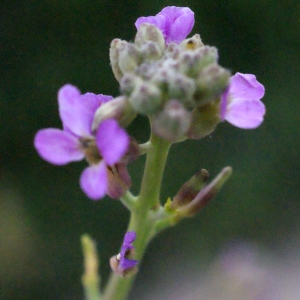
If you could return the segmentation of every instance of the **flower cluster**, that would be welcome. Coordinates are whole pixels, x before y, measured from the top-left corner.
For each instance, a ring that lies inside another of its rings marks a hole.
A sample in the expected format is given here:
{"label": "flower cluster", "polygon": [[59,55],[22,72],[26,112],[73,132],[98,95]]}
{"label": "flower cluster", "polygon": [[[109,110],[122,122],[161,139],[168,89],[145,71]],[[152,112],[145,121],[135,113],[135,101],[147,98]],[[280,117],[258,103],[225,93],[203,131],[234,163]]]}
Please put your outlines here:
{"label": "flower cluster", "polygon": [[41,157],[53,164],[62,165],[85,158],[89,165],[82,173],[80,179],[81,188],[92,199],[99,199],[107,194],[113,198],[120,198],[130,188],[131,182],[127,169],[127,164],[139,155],[138,146],[123,128],[130,124],[138,114],[149,115],[153,131],[157,136],[170,142],[177,142],[188,138],[199,139],[209,135],[221,121],[225,120],[237,127],[248,129],[257,127],[262,123],[265,112],[264,104],[260,100],[264,94],[264,87],[256,79],[254,75],[237,73],[233,77],[228,70],[219,65],[217,48],[203,44],[199,34],[186,38],[193,28],[194,22],[194,14],[189,8],[172,6],[165,8],[155,16],[137,18],[136,24],[137,32],[134,42],[130,43],[119,39],[113,39],[110,49],[110,58],[113,72],[120,85],[121,95],[117,97],[87,93],[82,96],[77,88],[69,84],[62,87],[58,94],[59,113],[63,124],[63,130],[50,128],[41,130],[35,136],[34,145]]}

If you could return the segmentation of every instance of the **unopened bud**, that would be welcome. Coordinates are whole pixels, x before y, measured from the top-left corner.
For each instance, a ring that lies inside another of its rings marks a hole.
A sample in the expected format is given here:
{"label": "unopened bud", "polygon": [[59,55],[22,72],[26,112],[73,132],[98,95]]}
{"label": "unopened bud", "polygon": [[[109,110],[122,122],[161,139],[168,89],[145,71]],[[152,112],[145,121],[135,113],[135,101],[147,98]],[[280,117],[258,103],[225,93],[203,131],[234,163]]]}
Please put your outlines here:
{"label": "unopened bud", "polygon": [[137,85],[132,93],[129,98],[130,103],[135,110],[140,113],[146,115],[155,113],[160,107],[162,102],[162,98],[161,91],[153,84],[145,81],[138,85]]}
{"label": "unopened bud", "polygon": [[171,142],[174,142],[182,139],[187,131],[190,125],[191,120],[190,113],[183,106],[179,101],[175,100],[168,101],[163,110],[154,116],[152,123],[154,132],[159,136]]}
{"label": "unopened bud", "polygon": [[121,127],[125,127],[129,125],[133,120],[136,116],[136,112],[133,109],[128,100],[129,99],[124,96],[120,96],[112,100],[105,103],[98,108],[95,113],[92,125],[92,131],[96,131],[98,127],[101,122],[107,119],[116,119],[119,123]]}
{"label": "unopened bud", "polygon": [[184,217],[191,217],[203,209],[203,207],[207,205],[216,195],[223,185],[228,179],[230,176],[232,172],[232,168],[230,167],[225,167],[211,183],[204,187],[190,203],[184,206],[179,207],[177,211],[179,216]]}
{"label": "unopened bud", "polygon": [[122,41],[119,39],[114,39],[111,43],[109,53],[110,61],[113,73],[115,77],[118,81],[122,78],[123,74],[119,66],[119,51],[117,45]]}
{"label": "unopened bud", "polygon": [[157,44],[159,48],[162,52],[166,49],[165,42],[162,32],[154,25],[147,23],[143,23],[139,28],[135,38],[135,43],[138,47],[142,47],[146,42],[151,41]]}
{"label": "unopened bud", "polygon": [[171,208],[174,209],[188,204],[196,197],[199,192],[205,185],[209,177],[207,170],[203,169],[202,169],[186,182],[183,185],[173,199],[173,200],[170,205]]}
{"label": "unopened bud", "polygon": [[127,72],[133,72],[141,62],[141,55],[138,50],[136,46],[134,44],[125,42],[126,41],[121,41],[117,46],[119,53],[119,59],[118,61],[120,69],[121,70],[123,74]]}
{"label": "unopened bud", "polygon": [[194,81],[188,77],[182,74],[174,72],[168,83],[168,94],[171,99],[177,99],[186,104],[189,106],[193,106],[194,105],[193,100],[193,95],[196,89],[196,87]]}
{"label": "unopened bud", "polygon": [[111,166],[107,168],[108,180],[109,183],[107,188],[107,192],[106,192],[108,196],[114,199],[120,199],[129,189],[131,185],[131,179],[127,169],[127,164],[123,163],[118,163],[118,164]]}
{"label": "unopened bud", "polygon": [[183,49],[190,50],[194,50],[198,48],[203,47],[204,45],[199,34],[195,34],[193,37],[186,39],[180,43],[180,47]]}
{"label": "unopened bud", "polygon": [[197,82],[197,91],[195,95],[196,100],[198,104],[203,104],[215,99],[220,96],[222,92],[226,89],[229,84],[230,75],[229,71],[216,64],[211,64],[204,68],[199,75]]}
{"label": "unopened bud", "polygon": [[152,41],[147,41],[140,49],[141,53],[143,57],[143,60],[149,61],[150,60],[156,60],[160,59],[162,55],[162,51],[157,44]]}
{"label": "unopened bud", "polygon": [[187,133],[188,138],[193,139],[200,139],[208,135],[214,131],[218,123],[221,121],[220,116],[219,100],[206,104],[200,107],[196,107],[192,112],[192,118],[191,125]]}

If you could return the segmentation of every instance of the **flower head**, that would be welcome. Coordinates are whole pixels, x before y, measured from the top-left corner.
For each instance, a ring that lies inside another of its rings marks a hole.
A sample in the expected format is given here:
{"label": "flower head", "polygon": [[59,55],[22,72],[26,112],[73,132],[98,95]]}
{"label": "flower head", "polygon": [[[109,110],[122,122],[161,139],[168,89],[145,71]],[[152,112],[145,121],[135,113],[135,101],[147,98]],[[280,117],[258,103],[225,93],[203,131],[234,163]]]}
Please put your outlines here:
{"label": "flower head", "polygon": [[182,7],[170,6],[165,8],[155,16],[143,17],[138,18],[135,24],[136,28],[139,29],[140,25],[144,23],[149,23],[154,25],[160,29],[165,39],[166,44],[169,44],[173,42],[178,44],[184,40],[191,31],[194,25],[194,14],[192,10],[187,7]]}
{"label": "flower head", "polygon": [[47,161],[56,165],[63,165],[70,162],[82,160],[84,157],[88,161],[90,166],[83,171],[80,178],[80,183],[81,187],[88,197],[95,200],[101,198],[108,192],[110,183],[108,179],[110,170],[122,157],[125,153],[129,145],[129,138],[124,129],[120,128],[117,122],[113,119],[108,119],[102,122],[94,134],[91,129],[95,111],[101,105],[112,99],[112,96],[98,95],[87,93],[82,96],[77,88],[69,84],[67,84],[60,89],[58,94],[59,112],[63,126],[63,130],[52,128],[43,129],[37,132],[34,141],[34,145],[40,156]]}
{"label": "flower head", "polygon": [[247,129],[252,129],[260,126],[263,121],[264,116],[266,111],[265,106],[261,100],[260,100],[264,95],[265,90],[263,85],[257,81],[255,76],[251,74],[245,74],[237,73],[231,77],[229,86],[226,90],[221,97],[221,119],[227,121],[233,125],[240,128]]}

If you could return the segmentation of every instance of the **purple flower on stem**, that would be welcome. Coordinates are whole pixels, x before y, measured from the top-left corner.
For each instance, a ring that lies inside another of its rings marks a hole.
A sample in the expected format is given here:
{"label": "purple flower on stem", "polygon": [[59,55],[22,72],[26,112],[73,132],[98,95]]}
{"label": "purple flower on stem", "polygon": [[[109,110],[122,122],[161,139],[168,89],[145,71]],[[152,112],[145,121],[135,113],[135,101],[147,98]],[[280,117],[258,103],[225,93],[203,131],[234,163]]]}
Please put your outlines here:
{"label": "purple flower on stem", "polygon": [[129,232],[127,232],[124,237],[123,245],[122,245],[120,254],[116,257],[119,261],[118,270],[119,273],[124,273],[124,271],[134,268],[137,264],[138,262],[137,260],[133,260],[128,258],[132,252],[134,248],[132,244],[136,238],[136,233],[133,231]]}
{"label": "purple flower on stem", "polygon": [[194,14],[192,10],[187,7],[182,7],[170,6],[165,8],[155,16],[143,17],[138,18],[135,25],[138,30],[142,23],[149,23],[155,26],[161,30],[165,39],[166,44],[169,44],[173,42],[178,44],[184,40],[191,31],[194,25]]}
{"label": "purple flower on stem", "polygon": [[261,100],[260,100],[264,95],[265,90],[263,85],[257,81],[255,76],[251,74],[245,74],[237,73],[231,77],[229,86],[221,97],[221,119],[226,121],[237,127],[245,129],[252,129],[261,125],[266,111],[265,106]]}
{"label": "purple flower on stem", "polygon": [[40,156],[47,161],[56,165],[62,165],[85,158],[89,162],[89,166],[82,173],[80,179],[80,184],[82,189],[91,199],[96,200],[105,196],[109,189],[110,184],[109,173],[120,160],[125,153],[129,145],[129,138],[125,130],[120,127],[115,119],[107,119],[100,124],[96,133],[91,131],[91,127],[95,111],[101,105],[112,99],[112,96],[100,95],[89,93],[81,95],[79,90],[74,86],[67,84],[60,89],[58,94],[59,112],[63,126],[63,130],[54,128],[43,129],[37,132],[34,141],[34,145]]}

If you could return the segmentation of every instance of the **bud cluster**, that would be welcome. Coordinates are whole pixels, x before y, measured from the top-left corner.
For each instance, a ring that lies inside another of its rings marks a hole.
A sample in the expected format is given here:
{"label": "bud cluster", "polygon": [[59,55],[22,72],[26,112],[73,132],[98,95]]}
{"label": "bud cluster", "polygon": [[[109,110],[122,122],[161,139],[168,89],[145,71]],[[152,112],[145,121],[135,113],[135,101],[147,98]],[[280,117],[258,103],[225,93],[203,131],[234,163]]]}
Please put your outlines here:
{"label": "bud cluster", "polygon": [[[219,65],[217,49],[203,44],[199,35],[197,34],[190,38],[184,40],[179,44],[171,43],[166,45],[162,32],[154,25],[146,23],[140,26],[133,43],[115,39],[111,42],[110,54],[111,64],[115,77],[120,83],[122,93],[127,97],[131,106],[135,112],[149,116],[153,122],[153,128],[156,133],[167,140],[176,141],[185,137],[200,138],[210,133],[220,120],[219,103],[220,96],[229,84],[230,72]],[[217,103],[217,109],[211,109],[211,105],[215,108]],[[203,127],[198,125],[204,121]]]}

